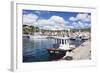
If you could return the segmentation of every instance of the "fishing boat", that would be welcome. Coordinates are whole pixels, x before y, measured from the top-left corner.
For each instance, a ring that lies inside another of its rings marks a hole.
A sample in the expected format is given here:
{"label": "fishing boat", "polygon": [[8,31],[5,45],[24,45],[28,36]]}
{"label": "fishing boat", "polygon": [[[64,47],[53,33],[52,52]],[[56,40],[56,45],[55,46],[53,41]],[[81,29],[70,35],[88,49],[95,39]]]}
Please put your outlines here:
{"label": "fishing boat", "polygon": [[69,37],[65,36],[62,37],[56,36],[52,38],[55,40],[55,46],[58,45],[58,48],[49,48],[47,49],[49,54],[50,60],[57,60],[66,58],[68,60],[72,60],[72,56],[68,56],[68,55],[75,47],[69,44],[70,40]]}

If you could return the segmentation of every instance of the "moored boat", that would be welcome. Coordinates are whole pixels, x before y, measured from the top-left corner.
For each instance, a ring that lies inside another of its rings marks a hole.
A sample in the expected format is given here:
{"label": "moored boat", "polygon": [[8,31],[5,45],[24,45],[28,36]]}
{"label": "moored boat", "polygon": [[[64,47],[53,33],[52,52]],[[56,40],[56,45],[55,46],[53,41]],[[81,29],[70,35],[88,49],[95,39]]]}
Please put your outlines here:
{"label": "moored boat", "polygon": [[49,48],[48,51],[50,60],[56,60],[60,59],[66,55],[66,50],[60,49],[56,48],[58,49],[54,48]]}
{"label": "moored boat", "polygon": [[55,41],[56,45],[60,45],[59,46],[58,48],[50,48],[46,49],[48,50],[50,60],[57,60],[68,57],[68,60],[69,59],[73,59],[69,56],[68,56],[68,52],[69,53],[75,48],[69,45],[69,39],[70,41],[69,37],[62,36],[64,37],[53,37],[53,38]]}

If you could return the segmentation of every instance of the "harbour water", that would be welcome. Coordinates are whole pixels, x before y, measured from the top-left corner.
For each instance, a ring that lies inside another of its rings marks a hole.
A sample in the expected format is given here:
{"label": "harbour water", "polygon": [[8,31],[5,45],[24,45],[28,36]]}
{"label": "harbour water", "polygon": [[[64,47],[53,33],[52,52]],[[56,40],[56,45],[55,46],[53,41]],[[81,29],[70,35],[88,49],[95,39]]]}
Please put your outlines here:
{"label": "harbour water", "polygon": [[[48,38],[40,38],[42,39],[38,38],[40,39],[23,39],[23,62],[35,62],[46,61],[50,61],[49,56],[47,49],[49,48],[53,48],[53,44],[55,44],[55,40],[51,38],[52,39]],[[70,40],[70,44],[72,44],[76,46],[77,47],[81,45],[84,41],[82,40],[83,41],[74,40]]]}

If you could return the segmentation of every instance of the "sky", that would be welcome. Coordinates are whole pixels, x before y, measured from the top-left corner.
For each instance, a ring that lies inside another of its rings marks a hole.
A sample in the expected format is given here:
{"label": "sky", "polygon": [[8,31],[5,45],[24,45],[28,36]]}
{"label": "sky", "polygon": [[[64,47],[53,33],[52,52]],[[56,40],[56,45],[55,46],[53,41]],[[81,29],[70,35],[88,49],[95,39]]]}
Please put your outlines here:
{"label": "sky", "polygon": [[74,29],[89,28],[91,27],[91,13],[87,13],[81,12],[82,13],[78,12],[69,12],[55,11],[48,11],[34,10],[24,10],[22,11],[23,19],[23,25],[29,25],[39,27],[40,29],[51,30],[63,30]]}

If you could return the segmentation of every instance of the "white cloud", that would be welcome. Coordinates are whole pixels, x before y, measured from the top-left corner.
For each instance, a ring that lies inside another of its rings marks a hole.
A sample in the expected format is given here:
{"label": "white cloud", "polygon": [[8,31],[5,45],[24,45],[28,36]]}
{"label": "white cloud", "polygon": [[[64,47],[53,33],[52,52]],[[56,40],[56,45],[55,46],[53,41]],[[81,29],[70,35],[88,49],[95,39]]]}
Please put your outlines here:
{"label": "white cloud", "polygon": [[84,26],[85,27],[87,28],[91,26],[91,24],[85,23]]}
{"label": "white cloud", "polygon": [[52,21],[48,19],[40,19],[39,21],[38,19],[38,23],[41,27],[41,25],[51,25],[55,24],[54,21]]}
{"label": "white cloud", "polygon": [[69,20],[71,21],[75,21],[78,20],[74,17],[70,17]]}
{"label": "white cloud", "polygon": [[[38,19],[38,16],[36,14],[25,14],[23,15],[23,24],[26,24],[26,25],[33,25],[34,26],[40,27],[41,29],[50,29],[50,30],[61,30],[65,28],[62,26],[65,25],[65,23],[69,23],[65,21],[65,20],[61,17],[60,16],[51,16],[49,19]],[[38,20],[37,19],[38,19]]]}
{"label": "white cloud", "polygon": [[90,22],[91,24],[91,15],[90,15],[87,13],[81,13],[77,14],[75,17],[71,17],[70,16],[69,21],[71,21],[72,26],[74,26],[74,28],[86,28],[91,26]]}
{"label": "white cloud", "polygon": [[84,28],[84,23],[80,21],[78,21],[78,24],[79,28]]}
{"label": "white cloud", "polygon": [[49,19],[51,20],[55,22],[55,23],[64,24],[67,22],[61,17],[59,16],[53,16]]}
{"label": "white cloud", "polygon": [[35,24],[37,19],[38,19],[38,16],[34,14],[24,14],[23,17],[23,24],[30,25]]}
{"label": "white cloud", "polygon": [[91,26],[91,24],[89,23],[84,22],[80,21],[76,21],[78,22],[74,21],[73,23],[72,21],[72,29],[73,27],[78,29],[81,28],[87,28]]}
{"label": "white cloud", "polygon": [[74,26],[69,25],[71,26],[67,26],[68,28],[73,29],[74,29]]}
{"label": "white cloud", "polygon": [[72,26],[75,28],[79,28],[79,27],[78,23],[74,21],[73,23],[72,21]]}
{"label": "white cloud", "polygon": [[87,19],[84,20],[87,22],[91,22],[91,16],[89,15],[88,14]]}
{"label": "white cloud", "polygon": [[41,29],[49,30],[50,29],[55,30],[55,28],[47,25],[48,26],[45,26]]}
{"label": "white cloud", "polygon": [[61,30],[65,29],[66,26],[64,25],[68,23],[68,21],[65,21],[62,17],[58,16],[52,16],[48,19],[39,19],[38,22],[38,26],[43,29],[56,30]]}
{"label": "white cloud", "polygon": [[91,16],[87,13],[80,13],[75,16],[77,17],[70,17],[69,20],[72,21],[78,21],[87,22],[91,22]]}
{"label": "white cloud", "polygon": [[77,14],[76,18],[78,19],[76,20],[80,20],[84,22],[90,22],[91,19],[89,14],[83,13],[85,14]]}
{"label": "white cloud", "polygon": [[63,28],[59,26],[55,25],[55,26],[46,25],[48,26],[44,26],[43,29],[50,30],[63,30]]}
{"label": "white cloud", "polygon": [[65,21],[63,17],[57,16],[52,16],[48,19],[38,19],[39,17],[35,14],[30,13],[32,14],[30,14],[24,14],[23,17],[23,24],[36,26],[42,29],[57,30],[61,30],[65,29],[66,30],[70,28],[82,28],[91,26],[90,21],[91,23],[91,16],[88,14],[77,14],[76,17],[73,17],[73,16],[68,19],[73,22]]}
{"label": "white cloud", "polygon": [[42,19],[38,21],[38,26],[42,28],[43,29],[56,30],[61,30],[62,29],[61,24],[59,24],[52,20],[48,19]]}

